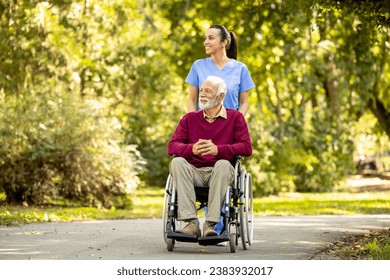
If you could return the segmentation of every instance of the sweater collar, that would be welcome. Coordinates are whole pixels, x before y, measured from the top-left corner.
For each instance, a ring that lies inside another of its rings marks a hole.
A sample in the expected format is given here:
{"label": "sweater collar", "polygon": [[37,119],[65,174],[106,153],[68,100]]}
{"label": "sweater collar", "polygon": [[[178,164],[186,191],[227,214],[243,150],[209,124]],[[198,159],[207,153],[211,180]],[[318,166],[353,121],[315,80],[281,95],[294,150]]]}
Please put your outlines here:
{"label": "sweater collar", "polygon": [[226,108],[222,105],[220,110],[219,112],[216,116],[212,117],[208,116],[205,111],[204,109],[203,111],[203,115],[204,119],[211,123],[212,122],[213,122],[219,117],[226,119],[227,119],[227,115]]}

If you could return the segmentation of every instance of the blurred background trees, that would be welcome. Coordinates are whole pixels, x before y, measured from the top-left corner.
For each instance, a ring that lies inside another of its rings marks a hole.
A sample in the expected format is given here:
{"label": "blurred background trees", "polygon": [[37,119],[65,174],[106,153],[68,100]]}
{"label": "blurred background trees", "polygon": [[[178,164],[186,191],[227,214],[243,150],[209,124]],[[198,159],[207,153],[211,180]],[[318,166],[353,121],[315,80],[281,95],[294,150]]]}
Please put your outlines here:
{"label": "blurred background trees", "polygon": [[[332,1],[324,0],[276,1],[124,0],[90,0],[10,1],[0,0],[0,190],[6,193],[8,202],[43,203],[61,198],[67,198],[91,205],[107,207],[126,207],[129,203],[125,195],[143,184],[164,185],[170,160],[166,154],[166,145],[179,119],[186,111],[187,87],[184,80],[193,61],[204,56],[203,35],[210,24],[222,24],[235,31],[239,41],[239,59],[248,65],[256,86],[250,93],[251,106],[247,117],[255,152],[245,163],[253,177],[257,194],[264,195],[286,191],[321,192],[334,190],[354,169],[355,157],[362,153],[386,154],[390,132],[389,62],[390,36],[389,9],[384,1]],[[361,139],[373,139],[370,151],[361,143]]]}

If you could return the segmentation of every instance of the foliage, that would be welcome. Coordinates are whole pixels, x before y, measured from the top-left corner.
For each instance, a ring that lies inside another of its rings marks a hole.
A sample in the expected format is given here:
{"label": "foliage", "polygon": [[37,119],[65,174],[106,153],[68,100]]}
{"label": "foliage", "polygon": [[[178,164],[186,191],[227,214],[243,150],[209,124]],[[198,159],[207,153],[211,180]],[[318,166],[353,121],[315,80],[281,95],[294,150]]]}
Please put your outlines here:
{"label": "foliage", "polygon": [[[107,73],[117,74],[105,63],[110,56],[109,51],[90,44],[93,39],[97,43],[106,39],[109,47],[110,40],[97,34],[92,38],[88,32],[99,29],[99,25],[94,25],[102,19],[90,18],[81,12],[87,12],[88,7],[76,2],[28,2],[24,1],[7,3],[1,1],[1,37],[5,38],[4,51],[0,55],[4,62],[1,67],[3,82],[0,87],[1,105],[1,146],[0,163],[1,169],[0,188],[6,192],[8,202],[44,203],[47,198],[55,199],[61,197],[79,200],[89,205],[109,207],[113,205],[123,207],[129,204],[126,194],[131,191],[140,184],[139,175],[143,165],[140,154],[133,145],[123,145],[122,127],[115,116],[109,110],[114,101],[111,94],[115,93],[107,82]],[[93,6],[99,18],[101,15],[97,6]],[[107,96],[102,98],[102,92],[107,92]]]}
{"label": "foliage", "polygon": [[[0,180],[7,191],[7,200],[25,200],[35,203],[57,196],[72,197],[90,203],[92,197],[106,206],[127,204],[122,194],[127,185],[164,184],[170,160],[166,153],[166,145],[186,106],[186,87],[184,80],[193,61],[206,56],[202,47],[204,32],[212,23],[222,24],[235,31],[238,37],[239,49],[238,59],[247,64],[257,87],[249,93],[251,105],[247,117],[255,153],[244,162],[252,176],[257,195],[276,194],[281,191],[328,192],[338,185],[348,173],[353,172],[353,159],[360,117],[370,114],[377,119],[372,132],[380,135],[382,149],[387,150],[390,132],[389,65],[389,11],[384,1],[333,1],[327,0],[271,1],[129,0],[85,0],[11,1],[0,0],[0,51],[1,143],[1,165]],[[115,193],[121,194],[116,202]]]}
{"label": "foliage", "polygon": [[[1,135],[0,150],[0,189],[5,191],[8,203],[21,202],[40,204],[47,202],[45,198],[58,199],[58,197],[76,199],[84,202],[89,205],[109,207],[113,205],[122,207],[127,204],[125,194],[132,191],[140,183],[136,175],[141,171],[142,163],[139,153],[134,147],[121,145],[122,137],[118,121],[114,118],[104,117],[98,106],[105,106],[95,101],[91,104],[85,104],[76,96],[50,96],[42,94],[41,96],[8,97],[1,109],[0,131]],[[12,133],[7,129],[12,126]]]}
{"label": "foliage", "polygon": [[[352,128],[363,112],[368,109],[378,116],[385,112],[375,112],[378,107],[371,106],[369,101],[374,99],[377,105],[387,104],[388,98],[380,93],[388,86],[387,61],[389,25],[381,25],[389,14],[383,5],[370,5],[366,0],[359,4],[348,1],[340,3],[332,1],[299,1],[299,5],[290,1],[246,1],[242,2],[226,1],[213,2],[176,0],[170,4],[161,4],[164,14],[172,23],[171,38],[176,42],[189,42],[190,47],[177,44],[175,61],[184,62],[185,67],[179,70],[184,78],[193,60],[206,56],[201,51],[203,35],[207,26],[217,23],[222,24],[235,31],[239,39],[239,59],[248,65],[256,86],[250,94],[251,105],[248,120],[254,147],[254,154],[247,162],[249,171],[253,176],[257,194],[268,194],[283,191],[311,191],[316,192],[331,191],[348,173],[353,172],[354,132]],[[381,123],[386,130],[386,120]]]}

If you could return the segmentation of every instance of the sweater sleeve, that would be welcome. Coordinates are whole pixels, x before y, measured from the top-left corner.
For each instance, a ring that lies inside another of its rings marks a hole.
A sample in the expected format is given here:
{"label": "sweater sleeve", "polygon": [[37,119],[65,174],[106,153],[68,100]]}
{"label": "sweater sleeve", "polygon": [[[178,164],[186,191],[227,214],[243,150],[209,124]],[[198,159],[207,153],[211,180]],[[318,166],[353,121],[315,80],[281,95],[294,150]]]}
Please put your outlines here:
{"label": "sweater sleeve", "polygon": [[192,154],[192,150],[193,144],[189,144],[188,141],[188,119],[187,115],[184,115],[182,119],[179,122],[177,127],[170,140],[168,144],[168,155],[172,156],[175,155],[186,158],[190,157]]}
{"label": "sweater sleeve", "polygon": [[234,159],[234,157],[238,155],[249,157],[252,153],[252,145],[247,125],[245,120],[242,114],[238,112],[234,121],[234,131],[233,142],[232,144],[218,145],[218,153],[217,158],[222,159],[226,159],[230,161]]}

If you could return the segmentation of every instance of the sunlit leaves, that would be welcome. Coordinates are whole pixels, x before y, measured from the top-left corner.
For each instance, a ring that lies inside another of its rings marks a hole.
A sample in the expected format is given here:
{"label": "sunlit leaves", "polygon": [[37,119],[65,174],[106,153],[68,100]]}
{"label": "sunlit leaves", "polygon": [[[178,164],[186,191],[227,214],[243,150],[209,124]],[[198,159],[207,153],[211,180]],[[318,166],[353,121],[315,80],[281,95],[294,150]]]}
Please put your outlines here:
{"label": "sunlit leaves", "polygon": [[[331,189],[351,168],[356,121],[367,111],[367,103],[372,101],[372,110],[379,108],[389,111],[389,27],[384,20],[388,14],[381,1],[340,1],[322,0],[274,1],[122,0],[58,0],[54,1],[0,1],[0,95],[4,120],[0,125],[7,159],[30,148],[34,160],[44,158],[43,165],[56,157],[54,151],[65,151],[68,144],[79,139],[95,157],[86,168],[95,168],[111,172],[123,170],[121,164],[127,160],[117,156],[123,143],[138,146],[128,154],[141,153],[148,163],[148,172],[141,178],[149,183],[164,183],[169,159],[166,154],[166,145],[178,120],[186,110],[187,89],[184,80],[193,61],[204,57],[203,38],[206,28],[212,24],[224,24],[238,35],[239,50],[238,59],[247,64],[257,87],[249,93],[251,105],[247,116],[254,148],[254,155],[246,161],[257,191],[265,194],[286,190],[322,191]],[[77,106],[71,109],[71,96],[83,106],[96,110],[91,117]],[[74,160],[80,171],[82,156],[78,153]],[[62,182],[58,174],[52,177],[55,184]],[[85,185],[76,183],[75,191],[82,190]],[[105,156],[112,159],[110,164],[104,161]],[[139,175],[134,175],[134,182],[138,183]],[[75,135],[74,140],[65,135]],[[32,175],[39,179],[39,172]]]}
{"label": "sunlit leaves", "polygon": [[[239,44],[239,59],[246,63],[256,84],[256,88],[250,92],[249,124],[255,149],[254,155],[249,162],[257,191],[267,193],[283,189],[291,189],[319,191],[329,190],[351,170],[353,144],[351,140],[354,136],[350,128],[359,117],[362,110],[366,109],[367,101],[373,93],[373,87],[379,79],[387,77],[385,70],[388,64],[385,45],[375,43],[375,37],[384,42],[389,39],[383,39],[387,31],[378,29],[377,22],[369,20],[369,16],[375,16],[384,12],[380,5],[359,4],[352,1],[337,2],[324,0],[312,1],[264,1],[236,2],[234,7],[241,7],[243,14],[239,9],[229,10],[223,5],[216,9],[212,3],[203,3],[201,9],[199,1],[192,1],[186,12],[187,18],[166,13],[167,17],[176,23],[173,33],[184,26],[187,30],[186,34],[179,33],[182,38],[199,30],[198,19],[207,20],[211,18],[214,23],[224,24],[232,29],[238,34]],[[194,60],[205,56],[197,53],[192,48],[202,49],[201,40],[195,46],[192,41],[186,41],[192,47],[183,46],[178,54],[181,60],[188,61],[186,67],[190,66]],[[382,93],[388,83],[381,83],[377,91]],[[170,7],[177,7],[187,1],[175,1]],[[185,76],[188,69],[184,68],[181,75]],[[381,95],[383,103],[389,99]]]}

